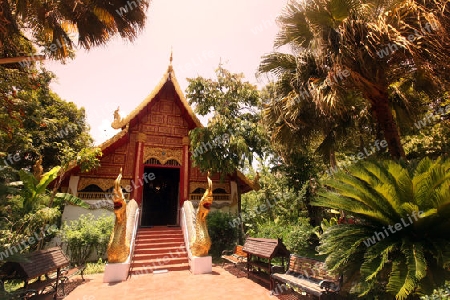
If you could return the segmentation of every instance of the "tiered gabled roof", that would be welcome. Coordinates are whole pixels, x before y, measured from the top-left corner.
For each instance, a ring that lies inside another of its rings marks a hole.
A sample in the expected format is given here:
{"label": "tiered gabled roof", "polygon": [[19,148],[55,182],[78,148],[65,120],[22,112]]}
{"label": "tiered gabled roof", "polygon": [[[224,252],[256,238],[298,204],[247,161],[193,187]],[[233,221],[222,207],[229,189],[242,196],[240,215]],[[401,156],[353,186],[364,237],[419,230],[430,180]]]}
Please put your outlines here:
{"label": "tiered gabled roof", "polygon": [[[179,84],[172,66],[172,57],[171,55],[170,64],[166,72],[155,88],[153,90],[132,112],[125,117],[121,118],[115,117],[115,119],[111,125],[113,129],[122,129],[122,131],[116,134],[116,135],[99,145],[102,151],[109,147],[126,135],[128,131],[129,126],[133,119],[137,118],[142,111],[147,108],[161,91],[166,84],[171,84],[175,90],[176,93],[185,111],[192,121],[195,127],[203,127],[200,121],[195,114],[192,109],[184,95]],[[115,115],[118,115],[117,110]]]}
{"label": "tiered gabled roof", "polygon": [[140,105],[135,108],[129,115],[122,119],[114,121],[111,126],[115,129],[122,128],[129,124],[131,120],[138,116],[139,113],[149,105],[167,82],[171,82],[184,108],[188,114],[192,119],[197,126],[198,127],[203,127],[203,126],[193,111],[185,97],[176,78],[172,65],[169,65],[167,72],[165,73],[163,77],[153,91],[142,101]]}
{"label": "tiered gabled roof", "polygon": [[[129,135],[129,129],[143,111],[144,113],[147,108],[157,97],[157,96],[167,85],[171,85],[175,91],[181,105],[183,114],[188,115],[190,120],[190,128],[204,127],[195,114],[184,95],[176,78],[172,65],[172,54],[170,58],[170,63],[165,74],[150,94],[129,114],[125,118],[120,118],[117,110],[115,113],[115,118],[111,125],[115,129],[120,129],[122,130],[98,146],[104,153],[107,152],[112,151],[126,141]],[[240,182],[241,193],[245,193],[252,190],[256,190],[260,189],[256,179],[255,182],[251,181],[243,174],[239,171],[237,171],[235,180]],[[67,171],[70,171],[77,166],[76,164]]]}

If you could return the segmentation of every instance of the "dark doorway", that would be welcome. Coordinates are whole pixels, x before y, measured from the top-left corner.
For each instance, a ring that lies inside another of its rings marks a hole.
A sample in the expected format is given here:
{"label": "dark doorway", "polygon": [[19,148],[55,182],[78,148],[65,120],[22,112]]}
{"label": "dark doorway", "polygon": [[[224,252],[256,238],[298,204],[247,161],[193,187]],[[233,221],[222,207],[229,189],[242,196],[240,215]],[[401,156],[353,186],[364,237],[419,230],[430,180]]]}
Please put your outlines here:
{"label": "dark doorway", "polygon": [[143,194],[143,209],[142,213],[141,226],[177,225],[178,199],[179,192],[180,170],[179,168],[160,168],[144,167],[144,173],[154,173],[154,180],[149,181],[144,185]]}

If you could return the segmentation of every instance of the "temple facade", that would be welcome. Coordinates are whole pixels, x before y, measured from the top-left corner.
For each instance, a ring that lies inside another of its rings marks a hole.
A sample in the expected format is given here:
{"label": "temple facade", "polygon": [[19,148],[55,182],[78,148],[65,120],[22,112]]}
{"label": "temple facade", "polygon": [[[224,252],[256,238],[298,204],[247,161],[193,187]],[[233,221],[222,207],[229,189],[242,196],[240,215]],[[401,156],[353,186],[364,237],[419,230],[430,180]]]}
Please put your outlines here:
{"label": "temple facade", "polygon": [[[122,170],[122,179],[121,184],[126,199],[135,199],[141,209],[140,226],[179,225],[181,207],[186,200],[199,201],[206,188],[206,174],[192,165],[190,144],[188,133],[194,128],[203,126],[189,105],[177,81],[171,63],[164,76],[151,93],[126,118],[121,118],[117,110],[114,114],[113,128],[120,130],[117,134],[99,146],[103,153],[100,167],[87,173],[81,173],[80,168],[76,166],[67,172],[62,187],[62,191],[67,191],[90,203],[92,208],[104,208],[112,205],[111,197],[115,179]],[[211,178],[213,182],[214,209],[219,209],[236,213],[241,194],[253,190],[255,185],[237,170],[233,175],[227,176],[221,183],[219,174],[214,174]],[[68,206],[63,215],[63,220],[74,219],[87,210]]]}

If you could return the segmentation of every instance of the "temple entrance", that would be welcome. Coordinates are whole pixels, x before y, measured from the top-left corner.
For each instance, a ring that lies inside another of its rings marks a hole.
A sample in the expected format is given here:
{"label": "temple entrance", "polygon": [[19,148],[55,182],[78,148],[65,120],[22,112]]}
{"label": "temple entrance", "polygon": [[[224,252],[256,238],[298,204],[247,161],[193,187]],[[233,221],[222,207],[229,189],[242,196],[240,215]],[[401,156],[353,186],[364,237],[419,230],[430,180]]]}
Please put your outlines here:
{"label": "temple entrance", "polygon": [[143,189],[143,200],[142,211],[141,226],[146,226],[177,225],[177,221],[180,174],[180,168],[164,168],[144,167],[144,173],[154,173],[155,179],[146,183]]}

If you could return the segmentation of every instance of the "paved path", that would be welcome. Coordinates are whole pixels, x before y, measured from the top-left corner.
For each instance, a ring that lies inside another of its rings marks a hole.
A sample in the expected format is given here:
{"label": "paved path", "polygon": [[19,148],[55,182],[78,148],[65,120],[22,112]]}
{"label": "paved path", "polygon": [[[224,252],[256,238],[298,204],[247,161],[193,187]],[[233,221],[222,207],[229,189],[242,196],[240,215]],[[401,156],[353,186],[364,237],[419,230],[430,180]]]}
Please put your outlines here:
{"label": "paved path", "polygon": [[182,300],[223,300],[228,299],[263,300],[267,299],[276,300],[279,298],[270,295],[270,291],[257,283],[247,278],[242,273],[238,276],[232,274],[218,266],[214,266],[212,274],[193,275],[188,271],[173,271],[161,274],[135,275],[125,282],[110,284],[102,282],[103,274],[85,275],[86,282],[77,287],[64,299],[71,300],[97,300],[116,299],[151,300],[155,299]]}

